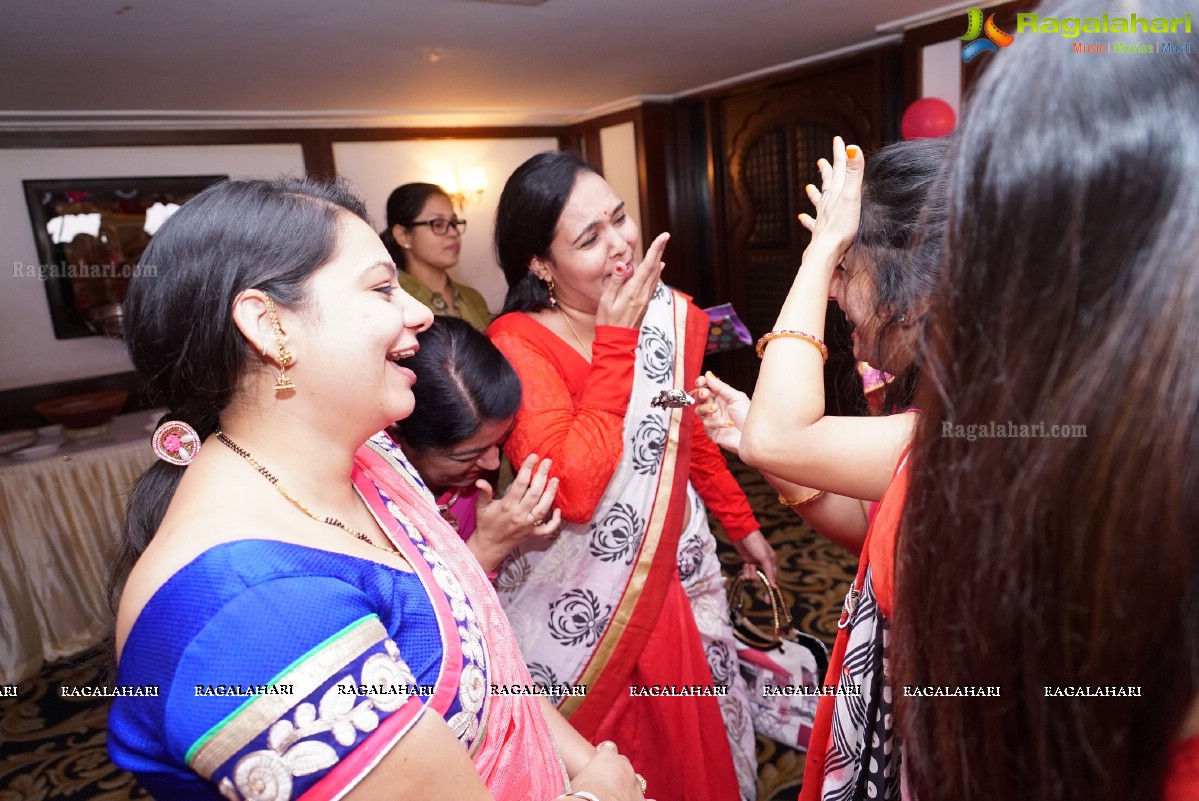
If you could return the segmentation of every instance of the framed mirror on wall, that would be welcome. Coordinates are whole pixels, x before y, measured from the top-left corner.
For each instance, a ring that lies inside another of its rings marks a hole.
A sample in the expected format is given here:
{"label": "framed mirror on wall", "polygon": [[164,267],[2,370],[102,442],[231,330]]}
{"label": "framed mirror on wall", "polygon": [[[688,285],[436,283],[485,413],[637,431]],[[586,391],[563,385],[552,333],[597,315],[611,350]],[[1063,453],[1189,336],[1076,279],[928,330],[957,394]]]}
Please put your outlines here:
{"label": "framed mirror on wall", "polygon": [[139,265],[140,257],[154,232],[176,208],[207,187],[228,177],[224,175],[201,176],[27,180],[23,182],[39,263],[31,265],[14,264],[14,270],[43,280],[56,339],[63,339],[98,335],[118,337],[122,336],[124,314],[122,305],[129,279],[140,271],[150,274],[158,265]]}

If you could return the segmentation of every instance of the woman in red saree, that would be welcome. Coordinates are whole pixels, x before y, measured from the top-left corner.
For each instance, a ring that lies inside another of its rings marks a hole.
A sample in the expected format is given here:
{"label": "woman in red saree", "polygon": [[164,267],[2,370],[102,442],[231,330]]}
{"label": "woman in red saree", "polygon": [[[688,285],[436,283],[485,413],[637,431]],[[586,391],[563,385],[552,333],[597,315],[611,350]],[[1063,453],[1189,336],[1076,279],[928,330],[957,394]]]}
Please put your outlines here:
{"label": "woman in red saree", "polygon": [[811,241],[773,331],[758,344],[763,363],[753,401],[712,376],[700,377],[701,414],[714,440],[741,453],[780,492],[780,501],[793,508],[826,537],[861,555],[857,577],[846,602],[824,684],[845,687],[845,694],[820,697],[805,765],[801,798],[805,801],[875,798],[885,801],[899,797],[899,754],[894,742],[887,666],[892,574],[890,555],[896,532],[897,510],[902,507],[905,454],[917,414],[852,417],[824,415],[823,341],[827,300],[836,300],[853,326],[854,355],[898,376],[888,387],[890,410],[909,408],[916,375],[916,335],[941,253],[937,224],[944,220],[944,189],[938,178],[948,144],[942,140],[921,140],[885,146],[865,162],[858,150],[836,139],[831,163],[821,160],[824,189],[808,188],[818,210]]}
{"label": "woman in red saree", "polygon": [[574,726],[592,741],[614,739],[647,779],[652,794],[675,800],[753,798],[756,768],[745,686],[738,672],[721,575],[704,503],[719,517],[744,557],[773,573],[773,556],[741,491],[691,409],[655,407],[652,402],[662,390],[686,390],[699,373],[709,322],[688,298],[659,282],[666,235],[656,238],[639,267],[632,264],[640,233],[616,194],[593,169],[572,153],[543,153],[523,164],[509,180],[500,199],[496,230],[497,252],[510,284],[505,312],[488,331],[520,375],[526,396],[504,450],[515,464],[533,453],[553,460],[564,527],[556,541],[524,543],[503,565],[496,585],[533,676],[546,684],[586,686],[586,696],[566,694],[557,699]]}

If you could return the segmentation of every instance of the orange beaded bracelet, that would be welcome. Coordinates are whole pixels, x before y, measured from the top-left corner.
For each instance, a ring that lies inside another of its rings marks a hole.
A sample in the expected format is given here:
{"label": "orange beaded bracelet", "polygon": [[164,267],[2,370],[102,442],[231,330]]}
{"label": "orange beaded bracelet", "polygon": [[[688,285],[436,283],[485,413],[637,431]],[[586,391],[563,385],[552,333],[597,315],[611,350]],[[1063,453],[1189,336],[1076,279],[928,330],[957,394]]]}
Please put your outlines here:
{"label": "orange beaded bracelet", "polygon": [[796,500],[788,500],[781,493],[778,497],[778,502],[783,506],[795,509],[802,507],[811,503],[823,496],[826,492],[822,490],[816,490],[811,494],[804,498]]}
{"label": "orange beaded bracelet", "polygon": [[756,351],[759,358],[763,358],[765,347],[772,340],[778,338],[795,338],[804,340],[819,349],[824,363],[828,358],[828,348],[822,340],[815,336],[798,330],[782,329],[769,332],[759,339],[756,346]]}

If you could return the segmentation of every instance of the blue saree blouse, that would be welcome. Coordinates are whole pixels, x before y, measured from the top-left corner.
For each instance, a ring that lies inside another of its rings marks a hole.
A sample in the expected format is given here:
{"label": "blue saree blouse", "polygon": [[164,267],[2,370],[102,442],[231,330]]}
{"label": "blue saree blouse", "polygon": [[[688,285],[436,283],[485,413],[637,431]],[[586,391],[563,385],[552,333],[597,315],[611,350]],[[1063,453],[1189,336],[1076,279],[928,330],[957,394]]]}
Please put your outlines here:
{"label": "blue saree blouse", "polygon": [[380,493],[373,495],[399,523],[391,537],[416,570],[410,573],[368,560],[273,540],[242,540],[217,545],[201,554],[162,585],[142,610],[127,639],[118,668],[119,685],[158,685],[158,697],[116,697],[109,718],[109,753],[114,763],[131,772],[155,798],[284,801],[295,798],[336,799],[353,787],[430,707],[445,718],[469,753],[483,738],[486,717],[487,655],[474,611],[451,572],[394,505]]}

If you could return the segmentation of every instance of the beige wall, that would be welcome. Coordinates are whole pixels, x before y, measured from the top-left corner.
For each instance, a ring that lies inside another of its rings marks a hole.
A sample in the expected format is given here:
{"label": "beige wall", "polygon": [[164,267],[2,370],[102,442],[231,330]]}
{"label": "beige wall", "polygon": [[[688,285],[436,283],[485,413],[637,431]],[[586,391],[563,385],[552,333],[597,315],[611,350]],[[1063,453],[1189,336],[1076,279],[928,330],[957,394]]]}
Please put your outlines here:
{"label": "beige wall", "polygon": [[302,176],[304,169],[301,147],[297,145],[242,145],[181,147],[22,149],[0,150],[0,390],[130,371],[131,367],[122,342],[96,337],[59,340],[54,337],[44,286],[38,278],[14,276],[14,266],[39,263],[21,181],[28,179],[91,178],[225,174],[233,176],[271,177],[289,173]]}
{"label": "beige wall", "polygon": [[657,235],[646,231],[643,223],[639,201],[639,180],[636,149],[635,127],[631,121],[601,129],[600,134],[603,168],[605,179],[615,192],[626,204],[626,210],[637,223],[642,233],[642,241],[637,253],[639,259],[646,244],[644,237]]}
{"label": "beige wall", "polygon": [[496,205],[506,179],[525,160],[539,152],[559,149],[556,138],[528,138],[522,139],[415,140],[381,142],[338,142],[333,145],[335,166],[339,174],[349,180],[364,199],[378,231],[384,228],[386,199],[397,186],[411,182],[444,183],[456,173],[478,167],[484,170],[487,188],[478,202],[469,203],[461,214],[469,222],[460,253],[459,266],[451,272],[453,279],[474,287],[482,293],[493,313],[500,311],[508,286],[493,255],[492,242]]}
{"label": "beige wall", "polygon": [[937,97],[947,102],[953,110],[955,115],[960,118],[960,112],[962,85],[961,72],[961,41],[954,39],[926,46],[922,50],[922,64],[920,97]]}
{"label": "beige wall", "polygon": [[[222,174],[238,177],[268,177],[305,173],[302,151],[298,144],[28,149],[0,149],[0,390],[118,373],[132,369],[122,342],[96,337],[55,340],[43,284],[39,279],[15,275],[14,265],[36,264],[38,259],[21,182],[27,179],[86,178]],[[480,289],[494,313],[501,307],[507,286],[491,249],[496,204],[507,177],[525,160],[540,151],[558,149],[558,140],[552,136],[508,139],[416,140],[381,142],[340,142],[333,145],[336,169],[362,197],[380,230],[384,224],[386,198],[395,187],[409,181],[443,182],[448,174],[476,167],[483,168],[488,186],[479,202],[467,205],[463,214],[470,222],[455,278]],[[626,123],[601,130],[602,155],[606,176],[633,216],[641,223],[634,124]]]}

